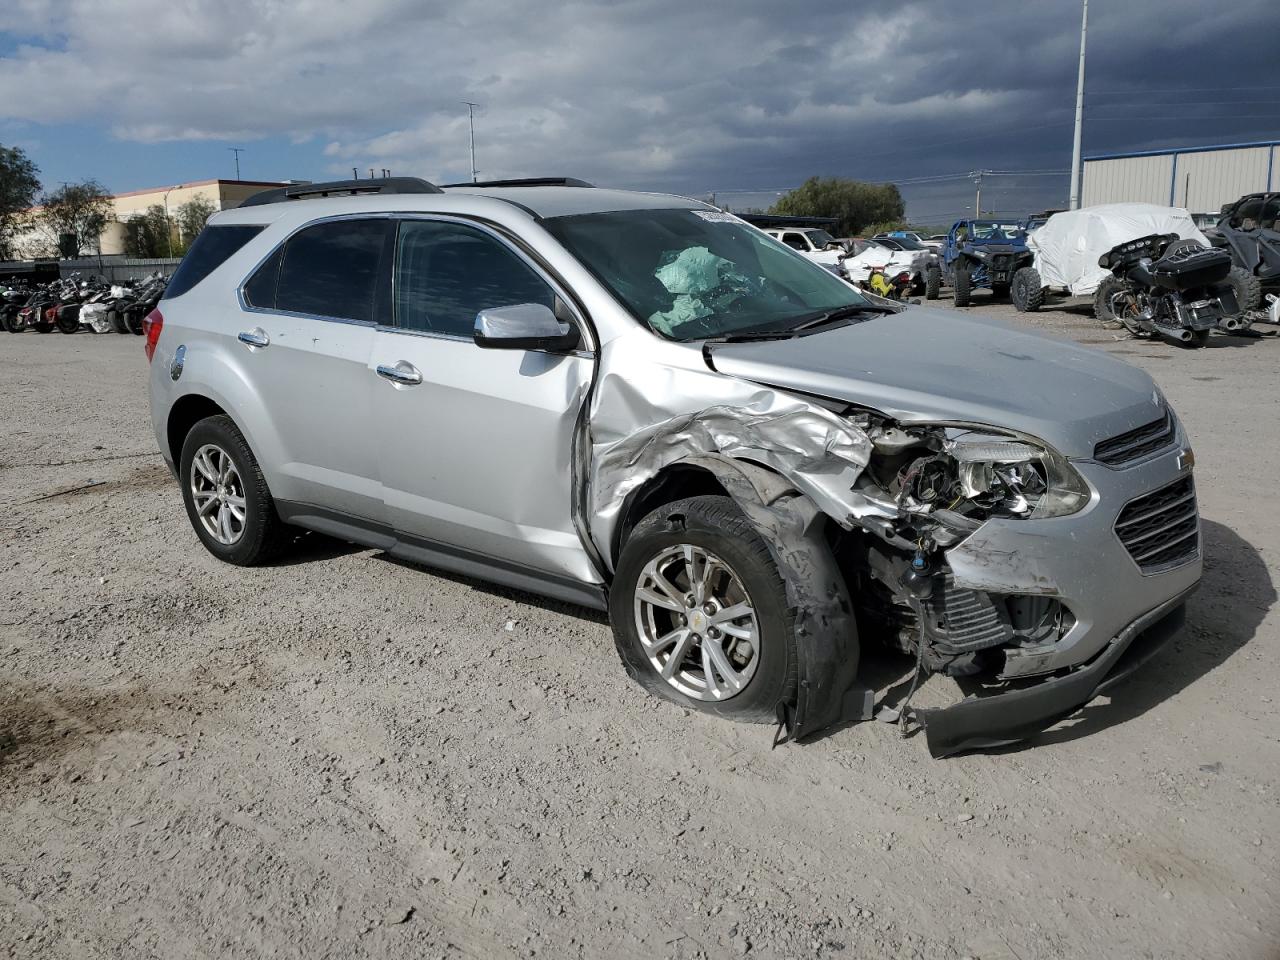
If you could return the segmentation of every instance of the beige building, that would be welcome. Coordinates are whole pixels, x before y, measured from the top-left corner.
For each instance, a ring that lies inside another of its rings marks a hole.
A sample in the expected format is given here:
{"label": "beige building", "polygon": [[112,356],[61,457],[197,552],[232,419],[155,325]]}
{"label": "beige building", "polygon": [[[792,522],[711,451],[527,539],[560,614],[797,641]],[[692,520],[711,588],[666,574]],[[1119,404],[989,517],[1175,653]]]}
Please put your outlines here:
{"label": "beige building", "polygon": [[113,196],[114,216],[103,232],[100,242],[102,255],[119,254],[124,252],[124,223],[136,216],[144,215],[151,206],[160,206],[173,216],[179,207],[197,198],[207,199],[218,210],[234,208],[254,194],[282,184],[270,182],[213,179],[188,182],[174,185],[127,192]]}
{"label": "beige building", "polygon": [[[179,208],[198,197],[208,200],[216,210],[234,208],[255,193],[283,185],[279,182],[208,179],[127,192],[112,196],[113,211],[95,249],[92,243],[86,243],[81,255],[112,255],[124,253],[125,223],[134,217],[143,216],[154,205],[166,210],[177,228],[176,215]],[[57,241],[37,228],[15,239],[15,247],[24,257],[46,256],[56,251]]]}

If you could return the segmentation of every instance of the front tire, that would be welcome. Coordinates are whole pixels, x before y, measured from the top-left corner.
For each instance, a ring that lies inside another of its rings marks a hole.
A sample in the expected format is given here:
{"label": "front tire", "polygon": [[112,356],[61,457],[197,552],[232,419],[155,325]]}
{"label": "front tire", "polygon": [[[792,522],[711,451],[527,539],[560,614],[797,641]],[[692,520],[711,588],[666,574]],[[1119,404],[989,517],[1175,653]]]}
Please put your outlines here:
{"label": "front tire", "polygon": [[277,553],[283,541],[285,526],[279,518],[269,489],[258,464],[243,436],[230,417],[220,415],[201,420],[195,424],[185,438],[180,459],[180,476],[184,503],[194,530],[209,552],[219,559],[240,566],[251,566],[265,562]]}
{"label": "front tire", "polygon": [[926,271],[925,290],[925,296],[926,300],[933,301],[939,299],[941,286],[941,270],[936,266],[932,266]]}
{"label": "front tire", "polygon": [[80,327],[79,317],[77,311],[66,311],[60,310],[57,316],[56,323],[59,330],[64,334],[73,334],[78,332]]}
{"label": "front tire", "polygon": [[954,303],[956,307],[966,307],[970,305],[972,293],[971,286],[971,278],[968,265],[964,260],[958,260],[954,268]]}
{"label": "front tire", "polygon": [[618,652],[629,674],[650,692],[690,709],[748,722],[776,722],[778,704],[795,698],[797,660],[794,613],[787,603],[785,584],[764,538],[728,497],[697,496],[661,506],[635,526],[622,550],[610,596],[610,616]]}
{"label": "front tire", "polygon": [[1011,294],[1012,303],[1019,312],[1037,312],[1043,304],[1044,294],[1043,284],[1039,273],[1032,267],[1022,267],[1016,271],[1012,279]]}

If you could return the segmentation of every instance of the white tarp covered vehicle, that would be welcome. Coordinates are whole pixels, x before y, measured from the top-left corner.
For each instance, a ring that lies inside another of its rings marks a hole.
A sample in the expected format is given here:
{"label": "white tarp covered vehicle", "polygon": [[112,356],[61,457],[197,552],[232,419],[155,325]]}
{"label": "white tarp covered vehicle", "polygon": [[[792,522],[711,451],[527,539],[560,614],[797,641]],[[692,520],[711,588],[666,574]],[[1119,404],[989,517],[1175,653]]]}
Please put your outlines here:
{"label": "white tarp covered vehicle", "polygon": [[1117,245],[1148,235],[1176,233],[1181,239],[1195,240],[1207,247],[1210,242],[1197,227],[1186,209],[1139,203],[1117,203],[1100,205],[1053,214],[1047,222],[1028,237],[1027,244],[1034,254],[1033,269],[1039,276],[1040,287],[1060,289],[1076,296],[1091,296],[1111,271],[1099,266],[1099,258]]}

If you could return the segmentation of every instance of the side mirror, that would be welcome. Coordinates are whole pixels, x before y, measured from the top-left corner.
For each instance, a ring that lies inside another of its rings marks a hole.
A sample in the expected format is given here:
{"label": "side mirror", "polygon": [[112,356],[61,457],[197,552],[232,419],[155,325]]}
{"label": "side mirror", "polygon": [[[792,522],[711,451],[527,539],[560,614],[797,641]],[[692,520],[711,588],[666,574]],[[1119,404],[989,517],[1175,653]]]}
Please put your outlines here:
{"label": "side mirror", "polygon": [[477,346],[490,349],[537,350],[553,352],[566,352],[575,349],[581,342],[580,332],[576,326],[558,319],[550,308],[542,304],[525,303],[482,310],[477,314],[473,337]]}

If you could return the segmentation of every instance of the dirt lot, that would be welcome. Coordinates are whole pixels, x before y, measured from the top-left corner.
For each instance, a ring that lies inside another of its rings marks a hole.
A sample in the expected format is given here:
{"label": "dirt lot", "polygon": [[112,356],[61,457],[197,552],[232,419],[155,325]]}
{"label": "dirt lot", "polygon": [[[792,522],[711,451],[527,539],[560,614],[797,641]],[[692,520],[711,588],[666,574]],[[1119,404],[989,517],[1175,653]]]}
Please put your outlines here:
{"label": "dirt lot", "polygon": [[693,715],[649,698],[623,674],[604,621],[581,610],[394,563],[377,553],[310,537],[286,565],[245,571],[217,563],[197,544],[146,421],[145,360],[138,337],[0,336],[0,727],[12,735],[0,752],[0,948],[10,957],[590,957],[1255,958],[1280,958],[1280,630],[1275,585],[1280,568],[1280,425],[1276,396],[1280,341],[1216,337],[1203,352],[1116,338],[1078,309],[1034,320],[1149,369],[1175,405],[1195,440],[1208,569],[1184,634],[1141,674],[1031,745],[940,761],[883,723],[850,726],[807,745],[770,749],[772,730]]}

